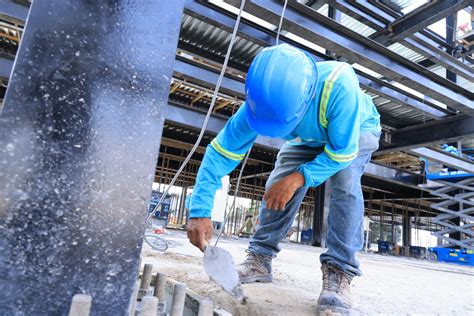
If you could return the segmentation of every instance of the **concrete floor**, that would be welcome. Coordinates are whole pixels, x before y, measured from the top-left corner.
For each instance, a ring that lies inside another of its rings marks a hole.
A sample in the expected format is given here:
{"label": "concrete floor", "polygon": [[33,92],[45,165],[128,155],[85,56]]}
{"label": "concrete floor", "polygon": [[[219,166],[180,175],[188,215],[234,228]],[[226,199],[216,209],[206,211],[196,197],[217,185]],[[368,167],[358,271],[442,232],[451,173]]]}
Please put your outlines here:
{"label": "concrete floor", "polygon": [[[203,296],[211,297],[219,306],[236,315],[313,315],[318,295],[321,289],[321,274],[318,257],[325,249],[295,244],[282,244],[283,249],[274,263],[274,282],[270,284],[244,284],[245,295],[249,297],[249,303],[243,306],[235,302],[206,276],[202,268],[202,253],[188,243],[185,232],[171,231],[166,237],[170,242],[170,248],[164,253],[158,253],[145,244],[142,253],[142,263],[153,263],[155,271],[161,270],[176,280],[187,283],[188,287]],[[355,306],[364,315],[382,314],[403,315],[474,315],[474,269],[457,265],[436,263],[413,259],[362,253],[359,257],[364,276],[354,279],[351,290]],[[236,262],[241,262],[245,257],[247,239],[222,239],[220,246],[230,251]]]}

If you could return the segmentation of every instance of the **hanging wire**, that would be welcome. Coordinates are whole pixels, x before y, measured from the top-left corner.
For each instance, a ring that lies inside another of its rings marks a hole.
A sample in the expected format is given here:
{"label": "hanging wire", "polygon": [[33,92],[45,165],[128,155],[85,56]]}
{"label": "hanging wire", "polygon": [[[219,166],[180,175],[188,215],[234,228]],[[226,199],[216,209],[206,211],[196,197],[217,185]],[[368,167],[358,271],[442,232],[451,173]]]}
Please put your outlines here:
{"label": "hanging wire", "polygon": [[148,215],[147,219],[147,223],[151,225],[151,220],[161,205],[163,201],[167,195],[170,189],[174,184],[198,147],[204,135],[210,116],[213,111],[214,107],[218,94],[219,89],[221,85],[230,56],[236,37],[241,17],[246,0],[242,0],[239,11],[227,51],[221,71],[219,76],[217,82],[208,111],[205,118],[204,122],[197,140],[186,158],[172,179],[167,188],[161,197],[158,203],[154,208],[152,212]]}
{"label": "hanging wire", "polygon": [[280,18],[277,32],[275,45],[278,45],[279,43],[279,39],[281,31],[282,24],[283,22],[284,16],[286,9],[288,1],[289,0],[285,0],[285,1]]}

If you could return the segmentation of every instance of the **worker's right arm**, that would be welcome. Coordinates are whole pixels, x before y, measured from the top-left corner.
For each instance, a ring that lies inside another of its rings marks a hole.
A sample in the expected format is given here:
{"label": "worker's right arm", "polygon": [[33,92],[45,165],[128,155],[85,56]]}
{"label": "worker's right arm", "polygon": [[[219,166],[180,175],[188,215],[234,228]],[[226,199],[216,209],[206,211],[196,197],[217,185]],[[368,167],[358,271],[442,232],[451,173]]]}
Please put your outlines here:
{"label": "worker's right arm", "polygon": [[191,241],[197,240],[199,245],[194,244],[203,250],[200,240],[204,232],[192,232],[196,229],[203,229],[204,226],[208,226],[208,221],[198,221],[207,224],[199,224],[191,219],[200,218],[205,218],[210,219],[216,190],[222,186],[221,178],[235,169],[255,141],[257,135],[248,123],[245,113],[245,107],[243,104],[238,111],[231,117],[225,126],[207,147],[205,154],[197,175],[197,178],[190,204],[190,216],[191,221],[188,227],[188,235]]}

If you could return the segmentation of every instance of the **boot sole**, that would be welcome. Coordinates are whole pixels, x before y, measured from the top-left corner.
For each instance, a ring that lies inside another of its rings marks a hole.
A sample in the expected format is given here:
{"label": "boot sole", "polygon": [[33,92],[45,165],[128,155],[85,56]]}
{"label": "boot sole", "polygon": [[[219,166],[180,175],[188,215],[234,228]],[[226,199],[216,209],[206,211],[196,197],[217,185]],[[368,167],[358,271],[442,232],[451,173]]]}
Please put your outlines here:
{"label": "boot sole", "polygon": [[271,283],[273,279],[273,278],[272,274],[267,274],[265,275],[258,275],[254,276],[240,277],[240,280],[242,284],[253,283],[257,282],[262,283]]}
{"label": "boot sole", "polygon": [[354,309],[348,309],[340,308],[332,306],[327,306],[323,305],[321,306],[317,306],[316,309],[316,315],[319,316],[360,316],[361,314],[358,310]]}

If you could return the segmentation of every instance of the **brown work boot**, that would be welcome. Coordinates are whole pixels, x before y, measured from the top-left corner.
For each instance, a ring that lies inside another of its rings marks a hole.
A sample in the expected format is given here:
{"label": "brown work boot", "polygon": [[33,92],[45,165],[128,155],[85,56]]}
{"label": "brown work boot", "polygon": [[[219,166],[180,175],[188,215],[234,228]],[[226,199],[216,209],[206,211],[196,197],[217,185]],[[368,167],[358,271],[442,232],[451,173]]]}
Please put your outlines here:
{"label": "brown work boot", "polygon": [[242,263],[237,266],[237,270],[240,278],[241,283],[249,283],[258,282],[267,283],[272,282],[271,264],[272,258],[267,256],[252,252],[248,252],[246,260]]}
{"label": "brown work boot", "polygon": [[323,288],[318,300],[317,315],[323,316],[338,315],[353,315],[352,306],[352,302],[350,296],[350,284],[353,277],[342,271],[336,266],[323,263],[321,267],[323,275]]}

